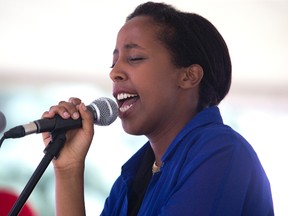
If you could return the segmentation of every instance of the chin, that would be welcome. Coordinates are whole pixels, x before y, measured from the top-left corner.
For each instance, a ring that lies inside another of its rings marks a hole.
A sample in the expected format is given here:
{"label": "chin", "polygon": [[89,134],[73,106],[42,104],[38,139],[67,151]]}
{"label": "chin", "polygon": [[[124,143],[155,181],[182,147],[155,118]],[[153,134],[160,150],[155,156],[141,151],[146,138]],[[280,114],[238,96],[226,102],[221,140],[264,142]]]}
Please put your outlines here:
{"label": "chin", "polygon": [[125,132],[131,135],[140,136],[141,135],[145,135],[143,133],[135,131],[136,130],[128,130],[124,129]]}
{"label": "chin", "polygon": [[134,127],[129,126],[125,125],[122,123],[122,126],[125,132],[131,135],[136,135],[136,136],[140,135],[144,135],[143,132],[144,131],[138,130]]}

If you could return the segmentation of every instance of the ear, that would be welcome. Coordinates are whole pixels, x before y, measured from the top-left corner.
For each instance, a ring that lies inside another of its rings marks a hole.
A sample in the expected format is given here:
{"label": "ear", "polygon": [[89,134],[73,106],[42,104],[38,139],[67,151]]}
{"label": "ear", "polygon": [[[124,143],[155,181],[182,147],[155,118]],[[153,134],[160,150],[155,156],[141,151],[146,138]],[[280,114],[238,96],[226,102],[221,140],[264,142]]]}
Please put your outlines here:
{"label": "ear", "polygon": [[179,87],[185,89],[192,88],[196,86],[201,82],[203,75],[204,74],[203,69],[200,65],[196,64],[193,64],[188,67],[184,68],[181,69],[179,79],[179,84],[178,82]]}

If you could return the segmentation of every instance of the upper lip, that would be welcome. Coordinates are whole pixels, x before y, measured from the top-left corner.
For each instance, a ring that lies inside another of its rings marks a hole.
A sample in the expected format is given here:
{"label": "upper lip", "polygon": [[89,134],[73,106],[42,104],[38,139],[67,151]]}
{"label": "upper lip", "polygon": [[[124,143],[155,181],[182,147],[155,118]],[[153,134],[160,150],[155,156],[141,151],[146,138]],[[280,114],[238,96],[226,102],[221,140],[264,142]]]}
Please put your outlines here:
{"label": "upper lip", "polygon": [[122,104],[121,100],[126,99],[132,97],[138,96],[138,94],[136,92],[126,88],[118,87],[114,87],[113,91],[113,95],[116,100],[118,104],[118,105]]}

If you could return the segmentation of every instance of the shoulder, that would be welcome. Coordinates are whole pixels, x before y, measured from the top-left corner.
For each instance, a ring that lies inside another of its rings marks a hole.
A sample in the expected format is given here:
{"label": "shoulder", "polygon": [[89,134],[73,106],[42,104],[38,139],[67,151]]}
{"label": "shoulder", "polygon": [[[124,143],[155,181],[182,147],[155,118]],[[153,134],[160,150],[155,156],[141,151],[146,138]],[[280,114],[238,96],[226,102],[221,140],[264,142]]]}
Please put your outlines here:
{"label": "shoulder", "polygon": [[255,167],[261,166],[259,159],[256,152],[248,141],[240,134],[234,130],[230,127],[221,123],[212,123],[214,124],[209,124],[197,129],[192,131],[183,139],[181,144],[183,151],[182,153],[186,154],[186,158],[190,161],[199,161],[220,160],[223,162],[225,161],[230,164],[235,163],[242,163],[242,166],[246,166],[250,168]]}

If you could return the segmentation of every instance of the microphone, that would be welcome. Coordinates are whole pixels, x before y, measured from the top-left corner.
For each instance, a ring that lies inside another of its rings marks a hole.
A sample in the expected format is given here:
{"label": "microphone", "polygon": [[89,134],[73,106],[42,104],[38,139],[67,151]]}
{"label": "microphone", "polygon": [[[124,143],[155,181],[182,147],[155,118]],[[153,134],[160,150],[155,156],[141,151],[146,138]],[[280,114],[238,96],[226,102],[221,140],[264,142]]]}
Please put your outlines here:
{"label": "microphone", "polygon": [[0,111],[0,134],[3,130],[4,132],[4,130],[6,126],[6,119],[4,114]]}
{"label": "microphone", "polygon": [[[72,119],[73,118],[65,119],[61,118],[59,115],[55,115],[55,117],[53,118],[40,119],[35,121],[28,124],[17,126],[4,133],[4,138],[19,138],[33,133],[50,132],[60,130],[67,130],[74,129],[82,127],[82,121],[81,117],[76,120]],[[102,126],[106,126],[109,125],[115,121],[118,115],[118,106],[113,100],[108,98],[103,97],[93,101],[90,105],[87,106],[87,109],[93,113],[94,119],[94,124]]]}

